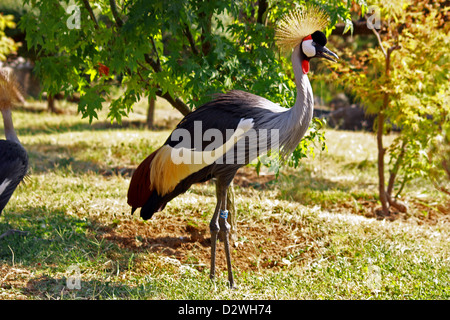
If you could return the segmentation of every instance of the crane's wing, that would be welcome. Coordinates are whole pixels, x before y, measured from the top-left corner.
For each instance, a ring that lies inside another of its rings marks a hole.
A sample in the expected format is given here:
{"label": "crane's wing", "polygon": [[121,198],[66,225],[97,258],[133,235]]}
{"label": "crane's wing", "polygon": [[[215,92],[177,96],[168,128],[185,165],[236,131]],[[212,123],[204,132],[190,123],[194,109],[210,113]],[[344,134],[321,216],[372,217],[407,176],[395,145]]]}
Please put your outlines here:
{"label": "crane's wing", "polygon": [[17,143],[5,140],[0,140],[0,214],[10,199],[13,193],[26,174],[28,169],[28,157],[26,151],[19,145]]}
{"label": "crane's wing", "polygon": [[[280,107],[265,99],[258,96],[240,91],[232,91],[232,92],[218,96],[212,101],[200,107],[183,118],[162,146],[143,161],[133,175],[128,193],[128,202],[133,209],[144,206],[153,196],[161,198],[171,193],[183,180],[192,175],[211,165],[219,159],[222,159],[227,152],[236,146],[237,142],[257,126],[262,126],[267,119],[285,109]],[[156,211],[161,210],[165,203],[163,203],[149,211]],[[160,203],[155,199],[154,203]],[[183,186],[183,190],[187,188]]]}

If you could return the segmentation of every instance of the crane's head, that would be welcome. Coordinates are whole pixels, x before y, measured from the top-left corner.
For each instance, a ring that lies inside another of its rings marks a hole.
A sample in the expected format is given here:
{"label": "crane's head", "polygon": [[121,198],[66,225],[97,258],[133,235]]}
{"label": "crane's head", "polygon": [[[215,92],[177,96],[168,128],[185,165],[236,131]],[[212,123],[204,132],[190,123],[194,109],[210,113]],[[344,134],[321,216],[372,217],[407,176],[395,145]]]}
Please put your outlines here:
{"label": "crane's head", "polygon": [[324,58],[336,62],[336,59],[340,59],[337,55],[331,51],[326,47],[327,39],[324,33],[320,31],[316,31],[308,36],[304,38],[301,44],[302,64],[302,70],[305,75],[309,70],[309,60],[313,58]]}
{"label": "crane's head", "polygon": [[326,47],[327,39],[324,33],[318,30],[324,29],[328,24],[328,15],[323,11],[317,7],[310,7],[304,10],[296,10],[284,16],[277,26],[276,35],[276,39],[278,44],[281,48],[290,50],[298,47],[302,64],[303,73],[309,72],[309,61],[313,58],[324,58],[333,61],[339,57]]}
{"label": "crane's head", "polygon": [[335,58],[339,60],[338,56],[327,48],[326,47],[327,39],[324,33],[320,31],[315,31],[314,33],[304,38],[301,44],[302,52],[308,60],[315,57],[320,58],[324,58],[336,62]]}

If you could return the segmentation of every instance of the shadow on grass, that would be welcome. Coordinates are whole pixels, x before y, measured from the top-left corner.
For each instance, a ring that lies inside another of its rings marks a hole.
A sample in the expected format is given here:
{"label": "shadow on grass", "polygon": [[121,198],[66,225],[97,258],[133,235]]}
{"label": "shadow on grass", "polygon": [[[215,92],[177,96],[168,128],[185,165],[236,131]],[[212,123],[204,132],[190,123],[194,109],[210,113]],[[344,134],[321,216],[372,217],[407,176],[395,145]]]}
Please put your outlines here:
{"label": "shadow on grass", "polygon": [[109,277],[105,274],[105,280],[85,280],[82,274],[79,282],[75,288],[73,284],[74,279],[71,276],[54,278],[47,275],[41,275],[28,281],[23,291],[24,295],[29,295],[35,298],[52,300],[61,299],[77,300],[78,299],[86,300],[103,299],[126,299],[143,297],[148,298],[155,289],[150,286],[130,286],[122,284],[116,281],[112,282]]}
{"label": "shadow on grass", "polygon": [[78,154],[87,152],[88,145],[81,143],[76,143],[73,145],[68,146],[45,144],[34,144],[27,147],[27,150],[32,167],[33,173],[39,174],[51,172],[57,170],[69,171],[78,174],[83,174],[89,172],[94,172],[103,176],[120,175],[125,176],[123,177],[131,176],[137,166],[133,167],[134,168],[102,165],[93,161],[81,160],[77,159]]}
{"label": "shadow on grass", "polygon": [[[124,298],[138,295],[141,289],[110,281],[118,272],[113,268],[107,268],[105,263],[112,260],[116,262],[119,270],[127,270],[134,254],[132,250],[122,249],[114,242],[103,239],[100,235],[101,231],[109,227],[94,219],[77,217],[66,214],[64,208],[54,209],[42,207],[28,209],[21,213],[6,212],[0,223],[0,234],[10,229],[16,229],[29,232],[26,236],[14,234],[0,239],[0,279],[3,279],[0,288],[11,288],[31,298],[50,299],[59,299],[63,298],[72,299],[92,299],[120,297]],[[71,276],[68,271],[74,265],[81,266],[81,276],[86,268],[90,274],[92,269],[96,279],[92,280],[82,277],[81,290],[70,290],[67,286],[67,277]]]}
{"label": "shadow on grass", "polygon": [[285,175],[281,175],[278,179],[278,183],[280,191],[280,198],[284,200],[293,200],[306,205],[320,205],[323,209],[337,204],[341,204],[350,201],[362,199],[365,200],[374,200],[374,195],[363,190],[370,184],[359,184],[361,191],[354,191],[356,182],[343,180],[335,181],[316,174],[310,169],[302,167],[300,173]]}
{"label": "shadow on grass", "polygon": [[51,277],[47,275],[41,275],[28,281],[23,291],[24,294],[35,298],[55,300],[58,299],[68,299],[72,300],[83,299],[122,299],[142,297],[148,298],[155,289],[150,286],[146,286],[142,285],[133,287],[116,282],[112,282],[106,274],[104,280],[85,280],[81,274],[80,280],[75,287],[73,276],[61,277]]}
{"label": "shadow on grass", "polygon": [[[105,131],[129,129],[133,129],[148,130],[144,121],[123,119],[121,125],[116,122],[94,120],[94,121],[91,125],[86,121],[81,120],[78,122],[70,122],[62,121],[58,124],[54,124],[50,127],[45,123],[23,127],[16,129],[19,137],[23,137],[29,135],[46,134],[91,131]],[[167,126],[155,124],[151,131],[157,132],[172,129]]]}

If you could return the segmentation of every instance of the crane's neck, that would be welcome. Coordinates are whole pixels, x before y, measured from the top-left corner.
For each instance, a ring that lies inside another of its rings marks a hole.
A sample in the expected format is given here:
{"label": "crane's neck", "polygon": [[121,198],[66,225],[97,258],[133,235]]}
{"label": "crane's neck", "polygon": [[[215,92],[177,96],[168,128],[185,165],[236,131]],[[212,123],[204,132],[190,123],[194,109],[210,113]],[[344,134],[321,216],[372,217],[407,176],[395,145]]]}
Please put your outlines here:
{"label": "crane's neck", "polygon": [[308,129],[310,123],[312,118],[314,105],[312,89],[307,74],[303,74],[302,65],[304,55],[300,51],[300,45],[297,45],[293,51],[291,59],[294,72],[297,91],[295,105],[284,114],[286,127],[282,130],[280,138],[281,138],[281,143],[284,147],[284,153],[289,153],[294,150]]}
{"label": "crane's neck", "polygon": [[302,125],[306,125],[308,128],[311,119],[307,117],[305,119],[302,115],[312,115],[314,105],[312,88],[309,80],[307,74],[303,72],[302,64],[305,57],[300,51],[300,44],[294,48],[291,59],[292,63],[294,72],[296,86],[297,90],[296,101],[292,109],[293,113],[299,116],[298,120],[300,120]]}
{"label": "crane's neck", "polygon": [[12,118],[11,110],[9,109],[4,110],[2,109],[1,111],[3,119],[5,136],[7,140],[13,141],[20,144],[20,142],[18,138],[14,129]]}

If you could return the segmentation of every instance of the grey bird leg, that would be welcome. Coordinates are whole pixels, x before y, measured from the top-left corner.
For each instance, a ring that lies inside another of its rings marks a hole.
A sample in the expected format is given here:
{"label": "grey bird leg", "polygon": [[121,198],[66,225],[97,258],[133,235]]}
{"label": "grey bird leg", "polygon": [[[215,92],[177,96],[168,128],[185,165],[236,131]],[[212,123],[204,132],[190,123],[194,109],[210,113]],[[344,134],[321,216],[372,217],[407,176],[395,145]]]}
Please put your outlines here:
{"label": "grey bird leg", "polygon": [[212,281],[215,277],[215,270],[216,250],[216,246],[219,230],[220,229],[218,219],[221,205],[221,201],[219,197],[217,195],[217,203],[215,211],[210,223],[211,243],[211,261],[210,278]]}
{"label": "grey bird leg", "polygon": [[226,202],[227,194],[227,190],[228,184],[224,184],[219,178],[216,183],[216,189],[217,203],[215,212],[210,223],[211,241],[211,263],[210,278],[214,280],[215,274],[215,270],[216,248],[217,240],[219,232],[221,233],[221,237],[224,241],[225,251],[227,261],[228,277],[230,288],[234,288],[234,281],[232,271],[231,261],[231,257],[229,245],[229,238],[230,226],[227,220]]}
{"label": "grey bird leg", "polygon": [[[231,256],[229,242],[230,225],[227,221],[228,212],[226,209],[226,198],[222,203],[223,208],[220,212],[219,219],[220,232],[222,233],[222,238],[224,242],[225,252],[227,263],[229,285],[232,290],[234,287],[234,282],[232,270],[231,260]],[[226,197],[226,191],[225,193],[225,199]]]}

